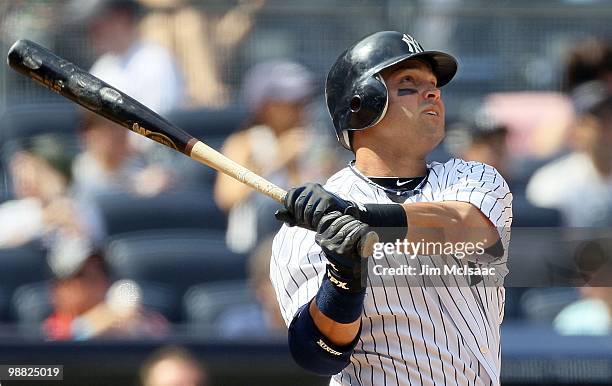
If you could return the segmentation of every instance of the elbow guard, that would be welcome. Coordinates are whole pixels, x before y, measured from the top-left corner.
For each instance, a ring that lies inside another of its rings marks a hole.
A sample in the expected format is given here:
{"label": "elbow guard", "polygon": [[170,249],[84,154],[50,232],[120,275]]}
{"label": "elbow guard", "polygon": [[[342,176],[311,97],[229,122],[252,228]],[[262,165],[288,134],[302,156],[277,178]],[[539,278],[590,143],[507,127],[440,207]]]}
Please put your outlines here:
{"label": "elbow guard", "polygon": [[328,341],[318,329],[315,324],[309,312],[309,302],[306,305],[302,306],[294,318],[289,328],[288,337],[290,351],[295,362],[303,368],[314,373],[325,376],[332,376],[342,371],[348,364],[360,334],[349,344],[345,346],[337,346]]}

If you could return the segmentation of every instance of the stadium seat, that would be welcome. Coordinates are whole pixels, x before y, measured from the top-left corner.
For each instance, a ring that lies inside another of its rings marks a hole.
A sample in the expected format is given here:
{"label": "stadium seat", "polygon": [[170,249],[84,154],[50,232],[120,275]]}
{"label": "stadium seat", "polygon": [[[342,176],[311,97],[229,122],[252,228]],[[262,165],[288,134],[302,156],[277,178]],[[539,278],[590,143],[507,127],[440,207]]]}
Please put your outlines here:
{"label": "stadium seat", "polygon": [[0,323],[8,319],[8,314],[10,307],[10,297],[7,291],[2,289],[0,289]]}
{"label": "stadium seat", "polygon": [[[171,112],[168,116],[169,121],[204,142],[209,146],[217,150],[221,149],[223,143],[228,136],[239,128],[245,120],[246,114],[245,110],[239,106],[231,106],[223,109],[211,109],[203,108],[187,110],[178,110]],[[187,176],[185,183],[195,186],[213,186],[217,173],[214,169],[185,158],[186,162],[181,162],[180,166],[182,174]]]}
{"label": "stadium seat", "polygon": [[188,289],[183,299],[184,313],[186,322],[194,324],[204,329],[208,328],[212,329],[216,322],[216,318],[227,310],[238,306],[250,304],[256,302],[252,292],[248,285],[248,281],[242,280],[232,280],[219,282],[195,285]]}
{"label": "stadium seat", "polygon": [[205,191],[199,192],[174,192],[164,193],[154,197],[143,197],[126,194],[107,194],[98,196],[96,200],[106,232],[110,236],[128,232],[157,229],[170,229],[174,228],[189,229],[210,229],[225,230],[227,221],[225,214],[218,209],[212,197],[212,193]]}
{"label": "stadium seat", "polygon": [[506,287],[505,290],[504,315],[504,321],[513,320],[520,320],[526,318],[521,307],[520,302],[521,296],[529,289],[520,287]]}
{"label": "stadium seat", "polygon": [[41,323],[52,311],[52,307],[50,297],[50,285],[48,281],[37,282],[25,284],[17,288],[14,293],[11,300],[12,306],[12,314],[15,320],[21,325],[35,325]]}
{"label": "stadium seat", "polygon": [[48,276],[48,270],[45,257],[47,252],[39,241],[33,241],[22,246],[11,248],[0,248],[0,287],[11,292],[20,285],[25,283],[43,280]]}
{"label": "stadium seat", "polygon": [[52,133],[70,135],[74,137],[78,123],[78,115],[79,111],[77,105],[70,103],[42,103],[38,104],[33,104],[17,105],[6,109],[2,114],[3,130],[0,131],[2,134],[2,144],[15,139],[31,137],[42,134]]}
{"label": "stadium seat", "polygon": [[141,302],[146,309],[153,310],[158,312],[171,322],[181,322],[181,309],[180,304],[181,294],[174,288],[168,285],[161,283],[139,281],[137,283],[141,290],[142,298]]}
{"label": "stadium seat", "polygon": [[226,247],[223,232],[192,230],[178,230],[139,232],[120,235],[114,238],[110,239],[106,247],[106,257],[113,273],[118,278],[127,278],[139,282],[158,283],[167,285],[176,290],[182,295],[187,288],[198,283],[245,278],[245,273],[246,256],[232,252]]}
{"label": "stadium seat", "polygon": [[203,108],[187,110],[177,110],[168,114],[168,120],[174,124],[197,138],[202,140],[209,145],[215,147],[221,144],[219,141],[225,138],[239,128],[244,122],[246,118],[246,113],[245,109],[238,106],[230,106],[223,109],[215,109]]}
{"label": "stadium seat", "polygon": [[513,218],[512,227],[557,227],[562,225],[562,218],[559,211],[554,209],[542,208],[532,205],[527,199],[524,194],[517,194],[515,193],[513,197]]}
{"label": "stadium seat", "polygon": [[562,235],[562,228],[540,228],[532,227],[526,228],[513,226],[511,236],[508,255],[508,267],[510,272],[506,279],[507,287],[539,287],[552,285],[552,281],[562,285],[567,284],[557,282],[557,278],[552,270],[555,264],[567,260],[568,252],[560,242]]}
{"label": "stadium seat", "polygon": [[10,300],[16,288],[25,283],[40,281],[46,279],[48,275],[48,270],[45,259],[46,253],[40,242],[34,241],[19,247],[0,249],[0,296],[6,298],[4,302],[0,300],[0,318],[7,320],[11,320],[10,306]]}

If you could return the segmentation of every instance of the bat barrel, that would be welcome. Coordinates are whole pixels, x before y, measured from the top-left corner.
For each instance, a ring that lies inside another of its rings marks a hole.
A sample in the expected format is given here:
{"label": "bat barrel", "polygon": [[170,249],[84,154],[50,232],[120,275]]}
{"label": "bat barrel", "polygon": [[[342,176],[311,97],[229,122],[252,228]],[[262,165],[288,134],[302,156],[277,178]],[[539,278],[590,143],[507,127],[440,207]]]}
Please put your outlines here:
{"label": "bat barrel", "polygon": [[66,60],[57,56],[45,48],[28,40],[23,39],[15,42],[8,52],[7,61],[9,66],[47,88],[104,117],[118,124],[169,147],[187,154],[189,150],[187,145],[193,137],[171,124],[166,120],[132,98]]}
{"label": "bat barrel", "polygon": [[[229,175],[281,203],[285,200],[286,191],[231,160],[175,126],[132,98],[78,67],[41,46],[28,40],[23,39],[15,42],[8,52],[7,61],[10,67],[53,91],[98,114],[130,130],[183,153],[220,171]],[[369,232],[360,243],[359,248],[361,256],[366,257],[371,255],[374,243],[379,240],[375,232]]]}

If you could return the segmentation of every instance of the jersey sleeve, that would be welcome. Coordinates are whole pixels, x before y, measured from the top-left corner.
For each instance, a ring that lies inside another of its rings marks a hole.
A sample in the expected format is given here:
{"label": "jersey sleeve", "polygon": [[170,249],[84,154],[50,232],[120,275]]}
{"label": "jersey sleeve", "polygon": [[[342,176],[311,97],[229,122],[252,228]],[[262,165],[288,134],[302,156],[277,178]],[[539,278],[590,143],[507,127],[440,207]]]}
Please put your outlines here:
{"label": "jersey sleeve", "polygon": [[442,191],[442,201],[458,201],[470,203],[481,211],[497,229],[505,251],[507,252],[510,239],[510,228],[512,220],[512,201],[513,197],[507,183],[495,168],[480,162],[469,162],[461,161],[446,175],[447,184]]}
{"label": "jersey sleeve", "polygon": [[285,323],[289,326],[298,309],[312,299],[317,293],[325,271],[326,259],[322,251],[315,241],[315,232],[297,227],[290,227],[284,225],[274,238],[270,263],[270,276]]}

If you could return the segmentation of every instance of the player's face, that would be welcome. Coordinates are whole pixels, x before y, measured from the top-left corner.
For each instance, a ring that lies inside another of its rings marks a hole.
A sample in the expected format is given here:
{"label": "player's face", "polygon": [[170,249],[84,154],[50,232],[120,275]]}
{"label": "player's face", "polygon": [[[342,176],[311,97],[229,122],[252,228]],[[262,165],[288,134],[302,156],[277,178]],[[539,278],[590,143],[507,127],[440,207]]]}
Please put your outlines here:
{"label": "player's face", "polygon": [[386,114],[379,124],[390,138],[393,138],[393,143],[404,146],[424,156],[437,146],[444,136],[444,124],[445,112],[444,105],[441,99],[441,93],[437,86],[437,80],[429,65],[419,60],[409,60],[382,73],[381,74],[388,88],[389,102]]}

